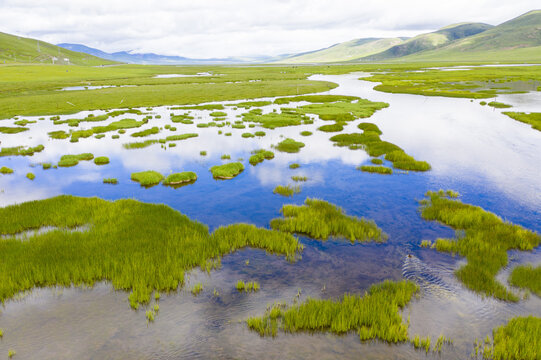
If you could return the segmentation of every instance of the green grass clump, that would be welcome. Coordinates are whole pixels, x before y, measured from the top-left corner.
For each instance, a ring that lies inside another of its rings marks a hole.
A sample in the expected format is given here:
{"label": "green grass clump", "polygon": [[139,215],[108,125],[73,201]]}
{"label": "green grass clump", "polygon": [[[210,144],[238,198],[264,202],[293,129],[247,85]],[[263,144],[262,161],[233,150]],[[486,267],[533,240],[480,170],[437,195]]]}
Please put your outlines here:
{"label": "green grass clump", "polygon": [[376,133],[380,135],[382,134],[382,132],[376,124],[365,122],[358,124],[358,126],[357,126],[360,130],[367,131],[371,131]]}
{"label": "green grass clump", "polygon": [[227,160],[231,159],[231,156],[228,154],[224,154],[221,156],[221,160]]}
{"label": "green grass clump", "polygon": [[286,139],[277,144],[275,147],[278,151],[290,153],[295,153],[299,152],[301,148],[305,146],[305,144],[301,142],[298,142],[290,138],[286,138]]}
{"label": "green grass clump", "polygon": [[150,135],[157,134],[161,131],[160,130],[158,127],[154,127],[147,129],[131,134],[132,137],[145,137]]}
{"label": "green grass clump", "polygon": [[199,136],[197,133],[187,133],[185,134],[180,134],[167,136],[165,139],[161,139],[157,140],[157,139],[148,140],[141,142],[132,142],[123,144],[124,149],[136,149],[145,148],[151,145],[159,143],[164,143],[172,141],[178,141],[185,140],[191,138]]}
{"label": "green grass clump", "polygon": [[26,178],[30,179],[28,180],[33,180],[35,179],[35,175],[32,173],[30,172],[26,174]]}
{"label": "green grass clump", "polygon": [[533,129],[540,131],[541,131],[541,113],[534,113],[514,112],[504,112],[502,113],[510,117],[515,120],[531,125]]}
{"label": "green grass clump", "polygon": [[496,108],[510,108],[513,106],[504,103],[493,101],[491,102],[490,102],[486,105]]}
{"label": "green grass clump", "polygon": [[292,169],[296,169],[300,167],[300,164],[296,163],[293,163],[289,165],[289,168]]}
{"label": "green grass clump", "polygon": [[115,178],[104,178],[103,181],[104,184],[118,184],[118,180]]}
{"label": "green grass clump", "polygon": [[255,109],[251,111],[243,114],[243,121],[248,122],[252,122],[259,123],[263,127],[269,129],[274,129],[279,127],[294,126],[301,125],[303,120],[307,119],[304,115],[297,113],[287,113],[283,112],[279,113],[271,112],[273,113],[262,114],[259,112],[254,112],[254,110],[261,110],[259,109]]}
{"label": "green grass clump", "polygon": [[195,172],[180,172],[182,173],[177,173],[171,174],[165,178],[164,182],[164,185],[178,185],[184,183],[193,182],[197,180],[197,176]]}
{"label": "green grass clump", "polygon": [[267,134],[263,131],[256,131],[254,134],[255,136],[262,137],[266,135]]}
{"label": "green grass clump", "polygon": [[29,124],[36,123],[38,122],[36,121],[31,121],[26,119],[22,119],[14,122],[15,125],[21,126],[25,126]]}
{"label": "green grass clump", "polygon": [[424,248],[429,248],[433,247],[433,244],[431,240],[422,240],[420,246]]}
{"label": "green grass clump", "polygon": [[[240,129],[245,129],[246,127],[246,125],[242,124],[233,124],[232,123],[231,128]],[[229,136],[231,136],[227,134],[229,133],[227,133],[224,135]]]}
{"label": "green grass clump", "polygon": [[481,354],[483,359],[498,360],[537,360],[541,358],[541,318],[532,316],[526,317],[517,317],[513,318],[506,324],[493,329],[493,339],[487,338],[483,343],[476,341],[476,346],[474,352],[474,358]]}
{"label": "green grass clump", "polygon": [[316,239],[326,240],[330,237],[340,237],[348,239],[352,242],[357,241],[363,242],[373,240],[377,242],[385,241],[387,237],[377,225],[372,221],[361,218],[346,215],[342,209],[332,204],[322,200],[307,198],[304,205],[300,206],[294,205],[284,205],[281,210],[284,218],[278,218],[271,220],[270,227],[281,231],[306,235]]}
{"label": "green grass clump", "polygon": [[260,287],[259,283],[255,281],[251,282],[245,282],[241,280],[239,280],[236,284],[236,289],[240,292],[255,292],[259,291]]}
{"label": "green grass clump", "polygon": [[81,153],[83,154],[73,155],[63,155],[57,165],[60,167],[69,167],[77,165],[80,161],[89,161],[93,159],[94,159],[94,155],[90,153]]}
{"label": "green grass clump", "polygon": [[377,166],[363,165],[357,168],[357,169],[362,171],[365,172],[375,173],[382,174],[387,174],[389,175],[393,173],[392,169],[384,166]]}
{"label": "green grass clump", "polygon": [[0,157],[7,156],[32,156],[34,153],[43,151],[44,150],[44,146],[42,145],[38,145],[34,147],[28,147],[26,148],[22,146],[3,148],[0,149]]}
{"label": "green grass clump", "polygon": [[158,140],[145,140],[147,141],[139,142],[134,142],[126,143],[122,145],[125,149],[136,149],[145,148],[151,145],[158,143]]}
{"label": "green grass clump", "polygon": [[251,133],[245,132],[247,133],[242,133],[241,137],[242,136],[244,138],[251,138],[255,137],[255,135]]}
{"label": "green grass clump", "polygon": [[192,295],[196,296],[203,291],[203,287],[201,283],[197,283],[192,287],[191,291]]}
{"label": "green grass clump", "polygon": [[279,98],[275,99],[274,103],[279,105],[288,104],[292,102],[301,102],[306,101],[304,102],[319,103],[330,103],[340,101],[349,101],[358,100],[359,98],[354,96],[336,95],[302,95],[300,96],[287,97]]}
{"label": "green grass clump", "polygon": [[139,127],[146,123],[146,121],[137,121],[133,119],[122,119],[105,126],[101,126],[93,127],[89,129],[85,130],[78,130],[71,132],[71,142],[77,142],[81,138],[87,138],[95,134],[101,134],[118,130],[135,128]]}
{"label": "green grass clump", "polygon": [[239,174],[244,170],[244,165],[239,162],[232,162],[234,163],[229,163],[221,165],[217,165],[210,168],[210,170],[214,178],[221,179],[231,179],[235,177]]}
{"label": "green grass clump", "polygon": [[383,160],[378,158],[373,158],[372,157],[371,162],[376,165],[381,165],[383,164]]}
{"label": "green grass clump", "polygon": [[0,133],[7,134],[14,134],[22,132],[29,130],[29,128],[23,127],[0,127]]}
{"label": "green grass clump", "polygon": [[325,132],[339,132],[343,130],[344,128],[344,122],[337,122],[333,124],[331,124],[323,125],[317,128],[317,130]]}
{"label": "green grass clump", "polygon": [[[165,205],[147,204],[132,200],[107,201],[97,198],[83,198],[71,196],[59,196],[50,199],[29,202],[0,208],[0,235],[4,236],[0,244],[0,253],[3,259],[0,263],[0,302],[4,302],[19,293],[36,287],[92,285],[100,281],[108,281],[115,289],[130,291],[129,302],[133,308],[148,303],[154,291],[165,292],[173,291],[184,284],[185,273],[196,267],[207,269],[224,255],[246,247],[259,248],[294,260],[303,247],[291,234],[258,228],[247,224],[236,224],[218,228],[211,235],[206,226],[187,217]],[[33,234],[24,242],[14,236],[27,230],[38,229],[45,226],[55,227],[51,231]],[[88,231],[68,231],[78,226],[88,226]]]}
{"label": "green grass clump", "polygon": [[227,113],[220,111],[215,111],[208,114],[212,117],[226,117],[227,115]]}
{"label": "green grass clump", "polygon": [[194,117],[189,115],[190,114],[183,114],[179,115],[172,115],[171,117],[171,121],[175,123],[192,124],[193,124]]}
{"label": "green grass clump", "polygon": [[483,106],[487,105],[487,102],[486,101],[482,101],[481,100],[480,105]]}
{"label": "green grass clump", "polygon": [[305,176],[292,176],[291,179],[296,182],[305,182],[309,179]]}
{"label": "green grass clump", "polygon": [[299,133],[301,134],[299,135],[306,136],[311,136],[313,133],[310,131],[303,131]]}
{"label": "green grass clump", "polygon": [[306,332],[328,332],[339,335],[354,331],[356,331],[361,341],[378,339],[390,343],[404,342],[408,340],[408,324],[403,321],[400,311],[405,307],[419,290],[418,286],[409,281],[394,282],[389,281],[371,286],[369,290],[362,295],[346,294],[337,300],[329,299],[308,299],[303,303],[290,306],[276,305],[267,311],[264,316],[247,319],[247,327],[263,336],[276,336],[277,328],[287,333]]}
{"label": "green grass clump", "polygon": [[260,107],[270,105],[273,103],[270,101],[245,101],[247,102],[242,102],[234,104],[226,105],[228,106],[232,106],[240,108],[243,108],[247,109],[253,107]]}
{"label": "green grass clump", "polygon": [[[69,134],[62,130],[57,130],[59,131],[53,131],[48,133],[49,137],[53,139],[65,139],[71,136]],[[98,135],[102,135],[104,134],[100,134]],[[97,134],[96,136],[98,136]]]}
{"label": "green grass clump", "polygon": [[148,187],[153,186],[158,184],[164,179],[163,175],[155,171],[145,171],[133,173],[131,175],[131,180],[138,182],[143,186]]}
{"label": "green grass clump", "polygon": [[94,159],[94,163],[97,165],[104,165],[109,164],[110,161],[108,157],[102,156],[101,157],[97,157]]}
{"label": "green grass clump", "polygon": [[200,151],[200,155],[202,156],[206,156],[207,155],[207,151]]}
{"label": "green grass clump", "polygon": [[261,149],[252,152],[253,155],[249,157],[249,163],[254,166],[262,162],[266,159],[269,160],[274,158],[275,154],[271,151]]}
{"label": "green grass clump", "polygon": [[52,164],[50,163],[42,163],[42,166],[43,170],[47,170],[51,168],[52,166]]}
{"label": "green grass clump", "polygon": [[16,354],[16,351],[11,349],[9,349],[8,352],[8,357],[9,359],[13,358]]}
{"label": "green grass clump", "polygon": [[300,186],[296,185],[295,186],[289,185],[285,186],[281,185],[277,185],[273,191],[274,194],[277,194],[288,197],[292,197],[293,195],[301,192],[301,190]]}
{"label": "green grass clump", "polygon": [[221,104],[208,104],[204,105],[198,105],[190,106],[174,107],[170,109],[176,110],[180,109],[193,110],[223,110],[226,108]]}
{"label": "green grass clump", "polygon": [[509,283],[514,286],[521,288],[530,290],[538,296],[541,297],[541,266],[534,267],[530,264],[515,267],[512,272],[509,278]]}
{"label": "green grass clump", "polygon": [[531,250],[541,242],[541,236],[531,231],[504,221],[494,214],[486,211],[479,207],[462,203],[441,190],[437,192],[428,192],[425,199],[421,201],[422,217],[427,220],[435,220],[461,231],[461,235],[456,239],[437,239],[435,245],[436,250],[444,252],[456,253],[467,258],[467,264],[458,269],[455,273],[459,280],[468,288],[483,295],[509,301],[518,301],[518,297],[495,279],[497,272],[508,263],[507,251],[514,249],[524,251]]}
{"label": "green grass clump", "polygon": [[180,141],[195,137],[199,137],[197,133],[186,133],[184,134],[180,134],[167,136],[165,139],[165,141],[169,142],[170,141]]}
{"label": "green grass clump", "polygon": [[9,168],[5,166],[4,165],[1,169],[0,167],[0,174],[12,174],[14,172],[13,169]]}

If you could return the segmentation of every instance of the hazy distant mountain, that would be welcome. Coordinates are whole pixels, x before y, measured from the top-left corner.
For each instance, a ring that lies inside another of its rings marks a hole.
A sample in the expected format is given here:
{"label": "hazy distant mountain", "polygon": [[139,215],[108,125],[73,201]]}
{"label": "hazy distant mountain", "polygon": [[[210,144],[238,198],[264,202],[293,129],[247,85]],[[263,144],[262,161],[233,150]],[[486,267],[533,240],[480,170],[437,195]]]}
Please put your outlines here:
{"label": "hazy distant mountain", "polygon": [[283,59],[278,62],[285,63],[312,63],[335,62],[340,62],[353,60],[379,53],[404,42],[407,38],[364,38],[336,44],[324,49],[298,54]]}
{"label": "hazy distant mountain", "polygon": [[97,65],[112,64],[114,62],[97,57],[92,54],[72,51],[58,46],[34,39],[21,37],[0,32],[0,62],[5,63],[25,63],[64,64],[87,65]]}
{"label": "hazy distant mountain", "polygon": [[178,56],[170,56],[151,53],[133,53],[128,51],[124,51],[111,53],[107,53],[98,49],[79,44],[61,43],[58,46],[75,51],[79,51],[106,59],[120,62],[136,64],[149,64],[164,65],[187,64],[222,64],[245,63],[261,63],[275,61],[281,58],[279,57],[262,56],[260,57],[237,57],[221,58],[199,59],[189,58]]}

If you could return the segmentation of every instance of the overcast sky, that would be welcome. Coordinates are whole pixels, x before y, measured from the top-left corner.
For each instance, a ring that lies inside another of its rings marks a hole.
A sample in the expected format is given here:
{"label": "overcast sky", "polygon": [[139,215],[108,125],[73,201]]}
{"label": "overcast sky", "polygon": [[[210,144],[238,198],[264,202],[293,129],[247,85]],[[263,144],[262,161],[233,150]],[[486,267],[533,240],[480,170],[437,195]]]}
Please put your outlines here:
{"label": "overcast sky", "polygon": [[162,0],[158,1],[130,0],[0,0],[0,31],[39,39],[53,43],[78,43],[110,52],[128,50],[199,58],[297,53],[326,47],[336,43],[364,37],[381,37],[412,36],[458,22],[483,22],[495,25],[533,9],[541,8],[540,0],[455,0],[451,1],[423,0],[245,0]]}

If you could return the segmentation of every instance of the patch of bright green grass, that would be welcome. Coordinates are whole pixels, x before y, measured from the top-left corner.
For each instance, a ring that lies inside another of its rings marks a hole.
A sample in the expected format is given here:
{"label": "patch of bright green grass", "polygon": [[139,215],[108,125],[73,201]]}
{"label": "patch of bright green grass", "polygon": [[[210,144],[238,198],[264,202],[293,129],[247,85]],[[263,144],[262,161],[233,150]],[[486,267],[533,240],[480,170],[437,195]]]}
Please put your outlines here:
{"label": "patch of bright green grass", "polygon": [[21,146],[5,148],[1,148],[0,151],[0,157],[7,156],[32,156],[34,153],[43,151],[44,150],[44,146],[42,145],[38,145],[34,147],[25,147]]}
{"label": "patch of bright green grass", "polygon": [[513,318],[506,324],[493,329],[492,335],[493,339],[487,338],[483,343],[477,340],[473,356],[476,358],[482,355],[482,359],[499,360],[537,360],[541,358],[541,318],[532,316],[526,317],[517,317]]}
{"label": "patch of bright green grass", "polygon": [[149,170],[150,171],[145,171],[133,173],[131,175],[131,180],[138,182],[142,185],[140,186],[150,187],[158,184],[164,179],[163,175],[155,171]]}
{"label": "patch of bright green grass", "polygon": [[115,117],[126,114],[133,114],[140,115],[144,114],[139,110],[133,109],[128,109],[124,110],[117,110],[101,115],[89,114],[86,118],[82,119],[77,119],[59,120],[59,116],[57,119],[52,119],[55,125],[66,124],[73,127],[77,127],[82,122],[99,122],[107,120],[111,117]]}
{"label": "patch of bright green grass", "polygon": [[175,123],[192,124],[193,124],[194,117],[189,115],[189,113],[185,113],[187,114],[173,115],[171,117],[171,121]]}
{"label": "patch of bright green grass", "polygon": [[402,150],[397,150],[390,152],[385,155],[385,159],[392,162],[394,168],[403,170],[416,171],[427,171],[431,169],[431,165],[424,161],[417,161],[411,156],[407,154]]}
{"label": "patch of bright green grass", "polygon": [[514,112],[504,112],[502,113],[510,117],[515,120],[531,125],[533,129],[540,131],[541,131],[541,113],[534,113]]}
{"label": "patch of bright green grass", "polygon": [[[35,287],[92,285],[100,281],[108,281],[115,289],[131,291],[129,301],[133,308],[149,302],[154,291],[165,292],[174,291],[184,283],[185,273],[196,267],[210,270],[209,265],[215,264],[222,256],[245,247],[259,248],[272,253],[283,255],[293,261],[303,246],[290,234],[259,228],[246,224],[237,224],[218,228],[210,235],[206,226],[194,221],[165,205],[147,204],[132,200],[107,201],[96,198],[84,198],[69,196],[59,196],[49,199],[29,202],[0,208],[0,235],[10,235],[0,240],[0,251],[3,259],[0,263],[0,299],[2,303],[23,291],[31,290]],[[48,232],[36,233],[23,242],[14,236],[19,233],[46,226],[57,228]],[[88,231],[68,231],[77,226],[88,226]]]}
{"label": "patch of bright green grass", "polygon": [[493,101],[491,102],[490,102],[486,105],[496,108],[510,108],[513,106],[504,103]]}
{"label": "patch of bright green grass", "polygon": [[520,288],[527,289],[534,293],[541,298],[541,266],[534,267],[530,264],[515,267],[512,272],[509,278],[509,283],[512,285]]}
{"label": "patch of bright green grass", "polygon": [[5,166],[4,165],[1,169],[0,167],[0,174],[12,174],[14,172],[13,169],[9,168]]}
{"label": "patch of bright green grass", "polygon": [[254,134],[255,136],[262,137],[266,135],[267,134],[263,131],[256,131]]}
{"label": "patch of bright green grass", "polygon": [[0,133],[7,134],[14,134],[22,132],[30,130],[28,129],[30,128],[22,127],[0,127]]}
{"label": "patch of bright green grass", "polygon": [[105,126],[101,126],[93,127],[89,129],[85,130],[78,130],[71,132],[71,142],[77,142],[81,138],[86,138],[91,136],[95,134],[100,134],[119,130],[124,129],[136,128],[141,126],[147,122],[145,121],[137,121],[133,119],[122,119]]}
{"label": "patch of bright green grass", "polygon": [[105,165],[110,163],[109,158],[104,156],[100,156],[102,157],[97,157],[94,159],[94,163],[97,165]]}
{"label": "patch of bright green grass", "polygon": [[170,109],[176,110],[180,109],[193,110],[223,110],[226,108],[221,104],[208,104],[204,105],[199,105],[187,106],[177,107],[173,107]]}
{"label": "patch of bright green grass", "polygon": [[189,172],[184,172],[171,174],[165,178],[164,182],[162,182],[166,185],[177,185],[185,183],[193,182],[197,180],[197,176],[195,172],[187,171]]}
{"label": "patch of bright green grass", "polygon": [[200,155],[202,156],[206,156],[207,155],[207,151],[200,151]]}
{"label": "patch of bright green grass", "polygon": [[255,281],[249,282],[245,282],[241,280],[239,280],[236,284],[236,289],[240,292],[255,292],[259,291],[260,287],[259,283]]}
{"label": "patch of bright green grass", "polygon": [[246,322],[249,329],[257,332],[262,336],[276,336],[278,328],[286,333],[307,332],[328,332],[339,335],[356,331],[361,341],[378,339],[390,343],[404,342],[408,340],[408,324],[403,321],[400,311],[405,307],[419,290],[418,286],[409,281],[394,282],[386,281],[380,284],[372,285],[368,291],[362,295],[346,294],[337,300],[329,299],[314,299],[310,298],[303,303],[290,306],[276,305],[269,309],[264,316],[249,318]]}
{"label": "patch of bright green grass", "polygon": [[300,186],[296,185],[292,186],[293,185],[282,186],[284,185],[277,185],[273,191],[274,194],[277,194],[288,197],[292,197],[293,195],[301,192],[301,190]]}
{"label": "patch of bright green grass", "polygon": [[317,130],[325,132],[339,132],[343,130],[344,128],[344,122],[337,122],[333,124],[331,124],[323,125],[317,128]]}
{"label": "patch of bright green grass", "polygon": [[220,111],[215,111],[208,114],[212,117],[226,117],[227,115],[227,113]]}
{"label": "patch of bright green grass", "polygon": [[202,284],[199,282],[194,285],[191,290],[192,295],[196,296],[202,292],[203,288]]}
{"label": "patch of bright green grass", "polygon": [[292,169],[296,169],[300,167],[300,164],[296,163],[293,163],[289,165],[289,168]]}
{"label": "patch of bright green grass", "polygon": [[255,137],[255,135],[251,133],[245,132],[247,133],[242,133],[241,137],[242,136],[244,138],[251,138]]}
{"label": "patch of bright green grass", "polygon": [[228,154],[224,154],[221,156],[221,160],[227,160],[231,159],[231,156]]}
{"label": "patch of bright green grass", "polygon": [[324,103],[329,103],[341,101],[352,101],[360,98],[354,96],[336,95],[302,95],[300,96],[287,97],[279,98],[275,99],[275,104],[283,105],[284,104],[288,104],[292,102],[299,102]]}
{"label": "patch of bright green grass", "polygon": [[[53,139],[65,139],[71,136],[70,135],[70,134],[62,130],[60,130],[56,131],[48,132],[49,137]],[[103,135],[102,137],[105,135],[103,134],[99,134],[95,137]]]}
{"label": "patch of bright green grass", "polygon": [[282,231],[307,235],[315,239],[327,240],[330,237],[339,237],[348,239],[352,242],[359,241],[361,242],[373,240],[377,242],[381,242],[386,240],[387,236],[374,222],[361,218],[346,215],[342,209],[332,204],[322,200],[307,198],[304,205],[300,206],[294,205],[284,205],[280,211],[285,218],[278,218],[271,220],[270,224],[272,228]]}
{"label": "patch of bright green grass", "polygon": [[308,131],[302,131],[300,134],[300,135],[305,136],[311,136],[312,134],[312,132]]}
{"label": "patch of bright green grass", "polygon": [[104,178],[103,181],[104,184],[118,184],[118,180],[115,178]]}
{"label": "patch of bright green grass", "polygon": [[518,297],[495,279],[498,271],[508,263],[507,251],[514,249],[524,251],[528,251],[539,245],[541,238],[538,234],[513,224],[504,221],[494,214],[486,211],[479,207],[462,203],[441,190],[437,192],[428,192],[425,199],[421,201],[422,217],[427,220],[435,220],[461,231],[461,235],[455,239],[437,239],[435,245],[436,250],[444,252],[456,253],[467,258],[467,264],[456,270],[456,276],[468,288],[483,295],[509,301],[518,301]]}
{"label": "patch of bright green grass", "polygon": [[290,138],[286,138],[275,146],[274,146],[278,151],[290,153],[298,153],[302,147],[306,146],[305,145],[304,143],[295,141],[295,140]]}
{"label": "patch of bright green grass", "polygon": [[60,167],[70,167],[78,165],[79,161],[89,161],[93,159],[94,159],[94,155],[90,153],[81,153],[83,154],[73,155],[63,155],[57,165]]}
{"label": "patch of bright green grass", "polygon": [[239,174],[244,170],[244,165],[239,162],[232,162],[234,163],[229,163],[221,165],[217,165],[210,168],[210,170],[214,178],[221,179],[231,179],[235,177]]}
{"label": "patch of bright green grass", "polygon": [[259,123],[263,127],[269,129],[274,129],[279,127],[294,126],[301,125],[302,123],[307,117],[297,113],[276,113],[274,112],[265,114],[261,114],[250,112],[243,114],[243,121],[248,122],[252,122]]}
{"label": "patch of bright green grass", "polygon": [[154,127],[147,129],[131,134],[132,137],[145,137],[150,135],[157,134],[161,131],[160,130],[158,127]]}
{"label": "patch of bright green grass", "polygon": [[270,101],[245,101],[247,102],[242,102],[234,104],[230,104],[226,106],[232,106],[240,108],[244,108],[247,109],[253,107],[260,107],[270,105],[273,103]]}
{"label": "patch of bright green grass", "polygon": [[26,126],[26,125],[35,123],[38,121],[32,121],[25,119],[21,119],[23,120],[18,120],[14,122],[15,125],[22,126]]}
{"label": "patch of bright green grass", "polygon": [[371,162],[376,165],[381,165],[383,164],[383,160],[378,158],[373,158],[372,157]]}
{"label": "patch of bright green grass", "polygon": [[377,166],[363,165],[359,167],[356,169],[366,172],[391,175],[393,171],[391,170],[393,169],[383,166]]}
{"label": "patch of bright green grass", "polygon": [[180,134],[167,136],[165,139],[161,139],[157,140],[156,139],[148,140],[141,142],[132,142],[123,144],[124,149],[136,149],[145,148],[151,145],[158,143],[164,143],[172,141],[180,141],[199,136],[195,133],[187,133],[185,134]]}
{"label": "patch of bright green grass", "polygon": [[291,179],[296,182],[305,182],[309,179],[305,176],[292,176]]}
{"label": "patch of bright green grass", "polygon": [[173,141],[180,141],[195,137],[199,137],[197,133],[186,133],[184,134],[180,134],[167,136],[165,139],[166,142]]}
{"label": "patch of bright green grass", "polygon": [[269,160],[274,158],[275,154],[271,151],[261,149],[252,152],[253,156],[252,154],[249,159],[249,163],[254,166],[262,162],[266,159]]}
{"label": "patch of bright green grass", "polygon": [[361,130],[365,131],[369,131],[374,132],[380,135],[382,134],[382,132],[376,124],[365,122],[358,124],[359,125],[357,127]]}
{"label": "patch of bright green grass", "polygon": [[32,173],[30,172],[26,174],[26,178],[30,180],[34,180],[35,179],[35,175]]}

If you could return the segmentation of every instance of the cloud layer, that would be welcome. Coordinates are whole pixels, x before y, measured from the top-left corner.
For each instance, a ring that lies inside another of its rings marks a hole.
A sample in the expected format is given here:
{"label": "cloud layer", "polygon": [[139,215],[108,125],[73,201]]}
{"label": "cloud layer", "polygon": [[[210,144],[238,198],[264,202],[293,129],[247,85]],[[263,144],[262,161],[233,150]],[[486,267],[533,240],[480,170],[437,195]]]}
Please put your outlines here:
{"label": "cloud layer", "polygon": [[370,0],[260,0],[204,0],[196,1],[174,0],[149,1],[139,0],[68,0],[0,0],[0,31],[25,36],[38,38],[53,43],[79,43],[110,52],[128,50],[200,58],[260,55],[274,55],[307,51],[329,46],[335,43],[363,37],[380,37],[411,36],[436,29],[454,23],[467,21],[497,24],[536,8],[538,1],[526,0],[474,0],[455,0],[451,2],[416,0],[405,1],[397,0],[374,1]]}

